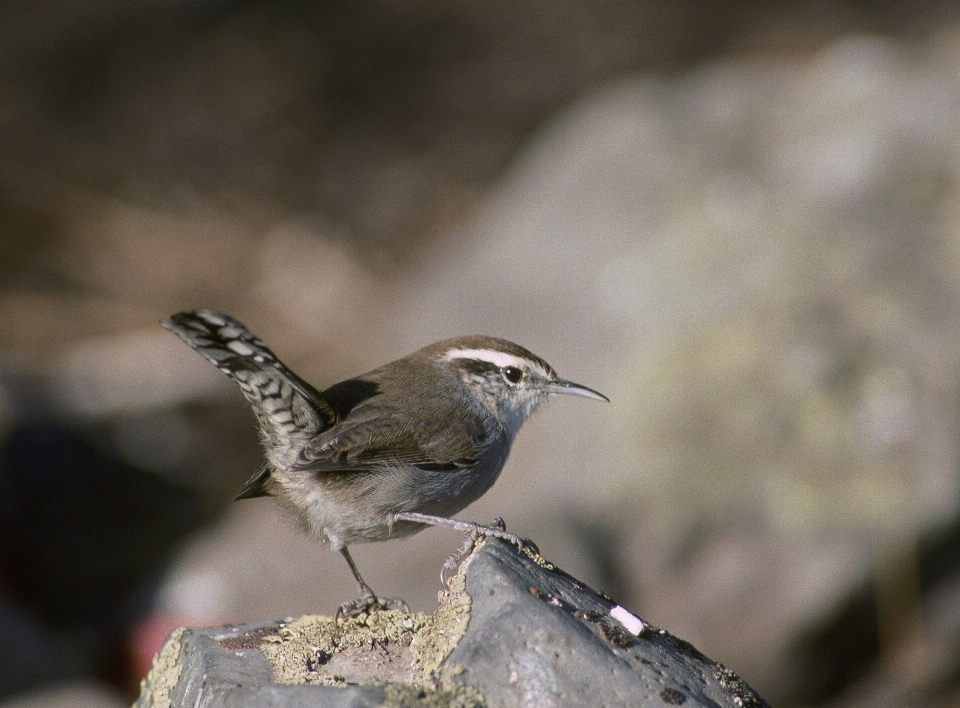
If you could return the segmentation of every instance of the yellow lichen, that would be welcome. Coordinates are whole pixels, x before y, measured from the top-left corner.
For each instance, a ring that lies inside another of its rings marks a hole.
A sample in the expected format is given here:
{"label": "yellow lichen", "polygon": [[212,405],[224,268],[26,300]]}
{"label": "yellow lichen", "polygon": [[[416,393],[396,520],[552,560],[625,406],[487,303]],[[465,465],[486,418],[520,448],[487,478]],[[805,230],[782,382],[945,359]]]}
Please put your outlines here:
{"label": "yellow lichen", "polygon": [[169,693],[178,683],[183,667],[178,663],[181,647],[180,639],[187,628],[178,628],[171,633],[158,653],[148,674],[141,683],[141,694],[149,693],[152,699],[150,708],[173,708]]}

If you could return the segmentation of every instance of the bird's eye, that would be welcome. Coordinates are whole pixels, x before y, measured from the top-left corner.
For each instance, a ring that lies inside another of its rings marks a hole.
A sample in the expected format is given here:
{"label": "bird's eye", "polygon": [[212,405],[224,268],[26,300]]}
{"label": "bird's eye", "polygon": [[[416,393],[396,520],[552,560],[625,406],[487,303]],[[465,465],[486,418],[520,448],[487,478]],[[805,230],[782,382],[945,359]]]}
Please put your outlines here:
{"label": "bird's eye", "polygon": [[523,372],[520,368],[512,366],[503,367],[503,375],[510,383],[518,383],[523,377]]}

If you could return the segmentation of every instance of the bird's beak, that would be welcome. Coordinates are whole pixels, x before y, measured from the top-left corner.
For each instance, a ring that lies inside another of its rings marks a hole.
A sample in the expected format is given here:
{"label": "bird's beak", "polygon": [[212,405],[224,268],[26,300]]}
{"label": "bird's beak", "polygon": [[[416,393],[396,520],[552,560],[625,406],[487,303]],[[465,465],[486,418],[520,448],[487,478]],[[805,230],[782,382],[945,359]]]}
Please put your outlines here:
{"label": "bird's beak", "polygon": [[547,385],[546,390],[550,393],[565,394],[609,402],[608,398],[602,394],[596,391],[576,383],[558,378],[553,380]]}

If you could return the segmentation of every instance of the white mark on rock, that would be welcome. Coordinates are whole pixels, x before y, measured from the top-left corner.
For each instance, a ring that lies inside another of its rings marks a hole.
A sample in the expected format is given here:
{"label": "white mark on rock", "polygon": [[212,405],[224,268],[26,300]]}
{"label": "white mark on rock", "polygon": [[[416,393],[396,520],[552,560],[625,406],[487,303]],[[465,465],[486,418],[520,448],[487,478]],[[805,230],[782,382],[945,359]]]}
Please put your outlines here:
{"label": "white mark on rock", "polygon": [[643,620],[631,613],[620,605],[617,605],[610,610],[610,616],[619,622],[633,635],[638,636],[644,631],[646,626]]}

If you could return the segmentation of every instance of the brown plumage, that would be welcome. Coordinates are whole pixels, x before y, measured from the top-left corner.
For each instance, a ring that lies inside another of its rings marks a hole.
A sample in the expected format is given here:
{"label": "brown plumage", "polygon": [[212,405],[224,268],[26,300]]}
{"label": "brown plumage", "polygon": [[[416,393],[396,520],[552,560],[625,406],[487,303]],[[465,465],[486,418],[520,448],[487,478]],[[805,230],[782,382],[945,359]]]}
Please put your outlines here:
{"label": "brown plumage", "polygon": [[354,612],[374,606],[406,605],[400,600],[378,599],[362,579],[346,547],[351,543],[384,540],[414,533],[429,525],[443,525],[478,535],[496,535],[522,546],[523,540],[498,528],[448,518],[487,492],[503,468],[513,439],[525,419],[553,393],[567,393],[606,400],[600,393],[558,378],[555,371],[543,359],[507,340],[479,335],[455,338],[436,343],[358,377],[341,382],[321,392],[292,372],[244,325],[223,313],[203,309],[176,314],[162,324],[237,382],[258,418],[267,460],[243,487],[237,499],[274,495],[295,511],[305,527],[344,556],[357,582],[362,598],[341,607],[342,612]]}

